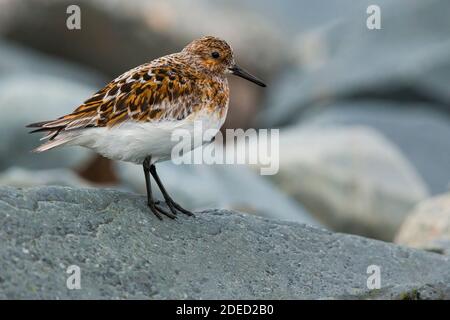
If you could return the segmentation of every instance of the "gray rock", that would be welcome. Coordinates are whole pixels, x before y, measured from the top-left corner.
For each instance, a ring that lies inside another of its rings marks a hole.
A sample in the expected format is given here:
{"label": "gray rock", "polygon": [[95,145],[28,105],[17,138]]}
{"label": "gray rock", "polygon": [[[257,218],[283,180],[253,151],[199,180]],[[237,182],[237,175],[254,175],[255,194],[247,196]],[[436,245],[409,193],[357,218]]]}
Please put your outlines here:
{"label": "gray rock", "polygon": [[389,1],[380,3],[382,19],[382,30],[370,30],[365,27],[366,14],[363,7],[357,14],[348,15],[345,19],[330,26],[325,26],[316,30],[312,30],[298,38],[297,67],[290,68],[271,86],[267,108],[261,115],[259,121],[262,126],[274,126],[294,122],[306,108],[316,107],[320,103],[344,99],[348,100],[360,97],[377,99],[381,98],[406,102],[433,101],[436,107],[449,112],[450,94],[446,85],[450,80],[450,59],[448,53],[450,49],[450,37],[448,31],[450,27],[450,21],[447,17],[450,10],[450,2],[443,0],[432,0],[428,1],[413,0],[409,1]]}
{"label": "gray rock", "polygon": [[450,185],[450,171],[448,170],[450,161],[450,142],[448,138],[450,134],[450,116],[434,109],[433,105],[424,103],[404,104],[396,102],[363,100],[359,101],[346,101],[325,105],[317,112],[312,111],[305,114],[302,125],[321,127],[352,126],[359,125],[368,126],[380,132],[394,144],[412,164],[426,183],[432,195],[446,192]]}
{"label": "gray rock", "polygon": [[42,134],[28,134],[30,128],[24,128],[27,124],[56,118],[71,111],[95,91],[92,87],[58,77],[24,73],[15,73],[13,76],[0,78],[0,111],[2,115],[0,122],[0,170],[13,165],[28,168],[52,168],[81,165],[93,155],[88,149],[76,148],[64,148],[38,154],[30,153],[33,149],[39,145]]}
{"label": "gray rock", "polygon": [[[190,208],[203,209],[220,207],[232,210],[243,210],[264,217],[304,223],[317,226],[321,225],[299,204],[284,194],[268,180],[263,178],[244,166],[218,165],[175,165],[169,161],[157,165],[158,172],[167,188],[179,202]],[[127,163],[117,163],[118,172],[122,181],[136,191],[145,194],[145,182],[141,166]]]}
{"label": "gray rock", "polygon": [[[196,218],[181,216],[176,220],[159,221],[146,209],[144,197],[115,191],[53,187],[22,189],[2,187],[0,193],[0,298],[60,299],[69,298],[126,298],[263,299],[341,299],[417,298],[430,299],[450,299],[450,261],[447,257],[354,236],[334,233],[300,224],[273,221],[224,210],[210,210],[198,213]],[[68,266],[79,265],[81,272],[81,290],[68,290],[66,286]],[[367,290],[367,267],[376,264],[381,267],[381,289]]]}
{"label": "gray rock", "polygon": [[295,126],[280,132],[280,166],[278,174],[269,177],[287,193],[293,196],[302,204],[321,222],[333,230],[358,234],[385,240],[392,240],[405,217],[416,204],[428,196],[428,192],[426,186],[413,167],[396,147],[375,130],[364,126],[349,126],[343,127]]}
{"label": "gray rock", "polygon": [[395,240],[396,243],[412,247],[438,252],[444,254],[450,255],[450,194],[444,194],[421,202],[408,216],[399,230]]}
{"label": "gray rock", "polygon": [[0,119],[0,170],[13,166],[40,169],[74,166],[82,166],[93,154],[86,149],[61,149],[41,154],[32,154],[30,151],[40,144],[39,140],[42,134],[28,135],[29,129],[24,127],[28,124],[56,118],[72,111],[92,94],[103,81],[99,74],[76,65],[40,54],[2,40],[0,44],[0,111],[3,115]]}
{"label": "gray rock", "polygon": [[5,77],[9,77],[14,74],[21,74],[26,81],[28,74],[50,76],[54,78],[62,78],[77,83],[81,83],[87,87],[98,87],[105,83],[105,79],[99,74],[90,69],[78,64],[72,63],[54,56],[50,56],[23,46],[1,39],[0,44],[0,78]]}
{"label": "gray rock", "polygon": [[12,167],[0,173],[0,185],[4,185],[18,187],[30,187],[48,185],[53,185],[73,187],[88,187],[93,185],[81,177],[71,170],[67,169],[51,169],[43,170],[33,169],[33,170],[17,167]]}
{"label": "gray rock", "polygon": [[[173,47],[174,41],[169,38],[163,39],[158,33],[147,30],[144,22],[131,13],[129,9],[133,5],[122,5],[117,1],[105,3],[98,1],[81,1],[77,3],[81,10],[81,30],[70,30],[66,28],[67,8],[74,3],[67,1],[60,1],[37,4],[32,2],[20,4],[10,1],[7,11],[10,18],[3,25],[2,34],[7,39],[52,55],[62,57],[70,61],[74,61],[96,69],[110,76],[119,74],[133,67],[146,61],[154,51],[158,55]],[[31,32],[38,28],[40,32]]]}
{"label": "gray rock", "polygon": [[[276,24],[255,12],[253,8],[224,2],[220,3],[215,1],[209,2],[187,3],[181,0],[174,0],[169,3],[163,0],[147,1],[92,1],[82,0],[77,3],[83,12],[81,32],[71,31],[59,26],[65,26],[67,17],[64,13],[72,2],[66,1],[39,3],[28,2],[25,9],[23,5],[11,1],[7,10],[10,17],[3,25],[2,31],[5,37],[34,48],[86,64],[110,75],[116,75],[130,68],[149,60],[178,50],[187,43],[198,37],[206,35],[205,30],[210,34],[227,39],[242,58],[243,63],[267,74],[278,69],[287,58],[288,50],[283,50],[288,42],[282,36]],[[40,28],[40,33],[32,33],[36,28]]]}
{"label": "gray rock", "polygon": [[[331,22],[360,19],[365,16],[366,8],[370,5],[375,3],[371,0],[361,0],[356,2],[352,0],[341,0],[338,2],[312,2],[309,0],[285,0],[282,2],[277,2],[269,0],[248,0],[244,2],[237,0],[229,0],[228,3],[232,3],[238,8],[244,5],[253,9],[252,10],[273,21],[285,34],[285,36],[294,37],[299,33],[307,32],[312,29],[318,28]],[[376,3],[383,9],[393,1],[388,0],[377,0]],[[397,2],[406,5],[411,2],[408,0],[398,0]]]}

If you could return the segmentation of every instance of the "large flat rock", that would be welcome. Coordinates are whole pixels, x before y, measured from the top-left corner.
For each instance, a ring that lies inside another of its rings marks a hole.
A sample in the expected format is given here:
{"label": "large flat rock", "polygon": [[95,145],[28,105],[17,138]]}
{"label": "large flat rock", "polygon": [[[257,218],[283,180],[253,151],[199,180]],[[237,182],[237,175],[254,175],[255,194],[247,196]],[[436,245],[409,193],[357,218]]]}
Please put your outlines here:
{"label": "large flat rock", "polygon": [[[431,299],[450,298],[450,262],[448,257],[355,236],[334,233],[300,224],[274,221],[224,210],[208,210],[198,213],[196,218],[181,216],[176,220],[159,221],[147,210],[143,196],[109,190],[48,187],[25,189],[0,187],[0,298],[256,298],[293,299],[301,298],[426,298]],[[70,290],[66,288],[67,268],[71,265],[78,265],[81,271],[81,290]],[[381,290],[367,289],[368,265],[378,265],[381,269]]]}

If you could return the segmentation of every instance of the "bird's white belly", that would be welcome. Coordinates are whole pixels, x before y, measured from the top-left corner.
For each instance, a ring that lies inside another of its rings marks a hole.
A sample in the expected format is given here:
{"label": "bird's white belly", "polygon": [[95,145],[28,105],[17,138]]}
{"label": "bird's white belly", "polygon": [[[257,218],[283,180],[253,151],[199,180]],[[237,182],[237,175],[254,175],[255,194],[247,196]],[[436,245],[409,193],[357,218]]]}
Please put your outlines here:
{"label": "bird's white belly", "polygon": [[225,119],[225,116],[221,117],[216,113],[205,112],[199,114],[191,115],[183,120],[151,122],[141,122],[127,121],[115,127],[109,128],[91,128],[84,131],[76,140],[74,144],[84,146],[92,149],[110,159],[131,162],[139,164],[143,163],[146,157],[151,156],[153,163],[170,159],[174,146],[180,144],[180,139],[174,138],[181,135],[191,137],[190,141],[183,140],[189,150],[191,150],[205,143],[203,140],[203,134],[207,130],[214,135],[218,132]]}

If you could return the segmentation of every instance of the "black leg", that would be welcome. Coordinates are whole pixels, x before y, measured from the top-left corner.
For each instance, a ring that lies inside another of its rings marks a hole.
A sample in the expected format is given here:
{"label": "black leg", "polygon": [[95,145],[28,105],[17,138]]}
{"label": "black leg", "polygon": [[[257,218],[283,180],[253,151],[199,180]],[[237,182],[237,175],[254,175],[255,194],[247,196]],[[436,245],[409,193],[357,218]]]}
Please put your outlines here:
{"label": "black leg", "polygon": [[150,158],[146,158],[143,164],[143,168],[146,182],[147,200],[147,203],[152,212],[155,214],[158,219],[162,220],[162,218],[161,214],[165,215],[170,218],[174,219],[175,217],[176,216],[171,213],[170,213],[158,206],[156,202],[153,199],[151,187],[150,175],[149,175],[151,164],[150,166],[151,160]]}
{"label": "black leg", "polygon": [[165,200],[172,213],[176,214],[176,210],[177,210],[189,216],[194,216],[194,214],[180,206],[180,205],[173,200],[167,192],[160,179],[156,171],[156,167],[152,164],[149,169],[150,172],[162,193]]}

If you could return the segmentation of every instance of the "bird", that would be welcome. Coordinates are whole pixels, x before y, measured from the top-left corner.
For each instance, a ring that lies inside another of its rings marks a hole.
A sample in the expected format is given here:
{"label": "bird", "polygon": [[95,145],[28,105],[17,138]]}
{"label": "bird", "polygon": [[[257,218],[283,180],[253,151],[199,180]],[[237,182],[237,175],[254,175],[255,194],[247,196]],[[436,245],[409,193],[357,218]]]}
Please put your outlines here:
{"label": "bird", "polygon": [[[114,79],[80,105],[71,113],[52,120],[33,123],[26,126],[34,129],[29,133],[42,132],[47,134],[40,140],[48,140],[32,151],[40,153],[60,146],[81,146],[91,149],[109,159],[134,163],[142,166],[144,172],[148,207],[158,219],[162,220],[162,215],[174,219],[179,212],[191,216],[195,215],[174,201],[163,185],[156,170],[156,164],[171,159],[171,151],[175,143],[171,138],[173,131],[181,128],[192,132],[195,121],[201,121],[203,128],[219,131],[225,120],[229,104],[229,89],[227,75],[232,74],[250,81],[262,87],[266,86],[263,82],[236,64],[232,48],[225,40],[212,36],[205,36],[189,43],[179,52],[160,57],[131,69]],[[150,176],[154,179],[163,196],[166,206],[153,198]],[[190,145],[191,150],[200,145]]]}

